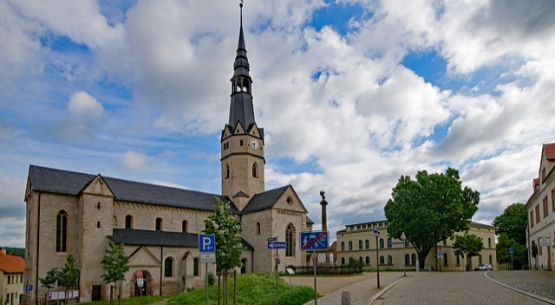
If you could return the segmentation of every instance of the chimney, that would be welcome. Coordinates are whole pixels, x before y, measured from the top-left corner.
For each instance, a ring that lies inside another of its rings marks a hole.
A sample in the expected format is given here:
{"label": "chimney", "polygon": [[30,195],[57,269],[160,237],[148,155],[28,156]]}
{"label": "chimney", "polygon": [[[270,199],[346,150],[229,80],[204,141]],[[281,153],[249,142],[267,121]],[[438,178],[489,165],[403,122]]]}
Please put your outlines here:
{"label": "chimney", "polygon": [[327,218],[326,207],[328,203],[327,202],[325,199],[325,192],[322,190],[320,193],[322,199],[320,203],[320,204],[322,208],[322,231],[327,231]]}

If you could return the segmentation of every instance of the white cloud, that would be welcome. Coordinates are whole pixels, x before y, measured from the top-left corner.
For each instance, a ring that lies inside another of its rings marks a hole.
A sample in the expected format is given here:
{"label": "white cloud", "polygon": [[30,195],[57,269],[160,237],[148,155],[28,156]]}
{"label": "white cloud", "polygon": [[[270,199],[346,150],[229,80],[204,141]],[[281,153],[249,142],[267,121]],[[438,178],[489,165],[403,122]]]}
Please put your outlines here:
{"label": "white cloud", "polygon": [[85,91],[75,92],[75,93],[71,95],[68,105],[69,110],[72,114],[87,118],[96,118],[101,117],[104,113],[104,108],[101,103]]}
{"label": "white cloud", "polygon": [[135,171],[140,170],[144,170],[150,167],[151,163],[150,159],[147,155],[134,151],[127,151],[120,156],[119,161],[121,167],[126,170]]}

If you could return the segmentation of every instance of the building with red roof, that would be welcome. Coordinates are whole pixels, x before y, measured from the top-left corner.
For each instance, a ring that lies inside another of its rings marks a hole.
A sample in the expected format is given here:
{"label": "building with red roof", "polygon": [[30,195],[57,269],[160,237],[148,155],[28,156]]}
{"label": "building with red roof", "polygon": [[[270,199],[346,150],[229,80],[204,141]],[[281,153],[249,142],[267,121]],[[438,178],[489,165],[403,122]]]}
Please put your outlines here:
{"label": "building with red roof", "polygon": [[25,265],[25,261],[18,256],[6,254],[5,249],[0,250],[0,304],[6,304],[13,305],[20,304],[24,289],[23,276]]}

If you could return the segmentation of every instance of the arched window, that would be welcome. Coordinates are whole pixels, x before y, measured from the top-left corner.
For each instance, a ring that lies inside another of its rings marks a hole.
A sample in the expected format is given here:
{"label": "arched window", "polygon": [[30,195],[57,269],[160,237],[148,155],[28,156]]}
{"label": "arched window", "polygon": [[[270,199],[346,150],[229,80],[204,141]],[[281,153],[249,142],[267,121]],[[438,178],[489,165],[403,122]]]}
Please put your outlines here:
{"label": "arched window", "polygon": [[456,255],[456,265],[459,266],[460,266],[460,256],[458,255]]}
{"label": "arched window", "polygon": [[345,258],[341,258],[341,265],[345,265]]}
{"label": "arched window", "polygon": [[343,242],[341,242],[341,251],[345,251],[345,243]]}
{"label": "arched window", "polygon": [[353,248],[352,241],[349,241],[349,249],[350,251],[354,249]]}
{"label": "arched window", "polygon": [[410,265],[410,258],[409,254],[405,254],[405,266]]}
{"label": "arched window", "polygon": [[446,267],[448,264],[448,260],[447,253],[443,253],[443,263]]}
{"label": "arched window", "polygon": [[230,170],[229,163],[226,167],[226,179],[230,178]]}
{"label": "arched window", "polygon": [[363,257],[359,257],[359,261],[360,265],[363,265]]}
{"label": "arched window", "polygon": [[388,265],[393,265],[393,260],[391,255],[388,255]]}
{"label": "arched window", "polygon": [[365,249],[368,250],[370,249],[370,245],[369,240],[365,240]]}
{"label": "arched window", "polygon": [[255,162],[252,167],[252,175],[255,179],[256,178],[258,177],[258,173],[257,172],[258,168],[256,167],[258,167],[256,162]]}
{"label": "arched window", "polygon": [[128,229],[132,229],[133,227],[133,217],[131,215],[127,215],[125,218],[125,228]]}
{"label": "arched window", "polygon": [[260,222],[257,222],[256,225],[256,234],[259,235],[261,234],[261,226]]}
{"label": "arched window", "polygon": [[241,274],[245,274],[246,273],[247,259],[245,258],[244,257],[241,261],[242,264],[241,269]]}
{"label": "arched window", "polygon": [[411,265],[416,265],[416,259],[417,261],[416,257],[416,254],[412,254],[411,257]]}
{"label": "arched window", "polygon": [[384,239],[382,238],[380,238],[379,243],[380,245],[380,249],[383,249],[384,247]]}
{"label": "arched window", "polygon": [[294,226],[291,224],[289,224],[286,229],[286,257],[293,257],[295,253],[295,248],[296,242],[295,238],[296,234]]}
{"label": "arched window", "polygon": [[362,250],[363,248],[363,244],[362,240],[359,240],[359,250]]}
{"label": "arched window", "polygon": [[489,264],[493,264],[492,260],[492,256],[490,253],[489,258]]}
{"label": "arched window", "polygon": [[187,220],[183,220],[182,223],[182,232],[187,232],[188,228],[187,229],[188,224]]}
{"label": "arched window", "polygon": [[370,265],[370,257],[368,256],[367,255],[365,259],[366,261],[366,265]]}
{"label": "arched window", "polygon": [[391,248],[392,246],[392,239],[390,238],[388,238],[387,241],[388,248]]}
{"label": "arched window", "polygon": [[380,256],[380,260],[379,264],[382,265],[384,265],[384,256]]}
{"label": "arched window", "polygon": [[173,275],[173,258],[169,257],[167,257],[164,262],[164,277],[172,277]]}
{"label": "arched window", "polygon": [[482,264],[482,256],[480,253],[479,258],[479,263]]}
{"label": "arched window", "polygon": [[160,231],[162,230],[162,218],[158,217],[159,218],[156,218],[155,230]]}
{"label": "arched window", "polygon": [[58,212],[56,220],[56,252],[66,252],[67,250],[67,227],[68,217],[67,213],[63,210],[62,210]]}
{"label": "arched window", "polygon": [[491,238],[488,238],[488,248],[491,248]]}
{"label": "arched window", "polygon": [[193,265],[193,275],[195,276],[199,276],[199,258],[194,258]]}

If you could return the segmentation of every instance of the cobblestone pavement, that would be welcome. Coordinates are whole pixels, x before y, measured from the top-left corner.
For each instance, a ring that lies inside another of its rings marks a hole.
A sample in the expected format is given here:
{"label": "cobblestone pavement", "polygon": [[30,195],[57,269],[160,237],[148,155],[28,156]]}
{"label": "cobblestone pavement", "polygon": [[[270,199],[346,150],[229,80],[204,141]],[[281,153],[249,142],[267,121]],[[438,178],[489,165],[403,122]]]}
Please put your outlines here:
{"label": "cobblestone pavement", "polygon": [[427,304],[451,304],[456,305],[461,304],[478,304],[482,305],[497,304],[551,304],[549,303],[515,291],[495,283],[491,281],[484,276],[484,272],[423,272],[419,273],[413,273],[406,279],[396,284],[370,304],[375,305]]}
{"label": "cobblestone pavement", "polygon": [[[350,277],[318,277],[317,281],[318,293],[325,295],[317,299],[317,305],[340,305],[343,291],[349,292],[351,301],[351,305],[366,305],[373,296],[389,285],[403,277],[403,272],[382,272],[380,275],[380,283],[381,289],[377,289],[377,284],[376,273],[366,273],[362,276]],[[293,277],[293,285],[305,285],[313,288],[313,277],[307,277],[306,279]],[[304,305],[315,305],[314,301],[310,301]]]}
{"label": "cobblestone pavement", "polygon": [[486,273],[489,278],[520,290],[552,300],[555,304],[555,273],[547,271],[517,270],[515,271],[490,271]]}

